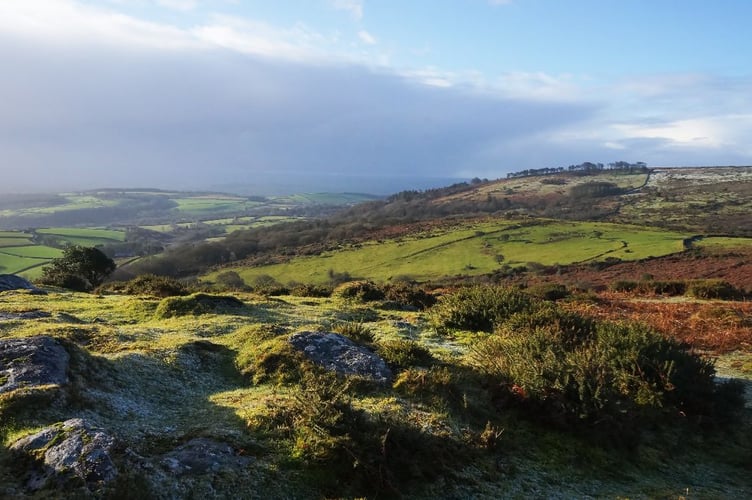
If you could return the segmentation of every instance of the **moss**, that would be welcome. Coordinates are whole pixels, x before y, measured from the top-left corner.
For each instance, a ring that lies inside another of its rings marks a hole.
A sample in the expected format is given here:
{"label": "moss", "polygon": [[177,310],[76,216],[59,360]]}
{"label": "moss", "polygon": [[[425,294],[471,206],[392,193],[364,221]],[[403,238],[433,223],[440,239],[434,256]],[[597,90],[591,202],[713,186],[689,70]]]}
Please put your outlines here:
{"label": "moss", "polygon": [[214,295],[202,293],[197,293],[185,297],[179,296],[166,298],[161,301],[155,312],[155,318],[160,319],[190,315],[198,315],[212,313],[217,314],[238,313],[246,306],[241,300],[234,296],[222,295]]}

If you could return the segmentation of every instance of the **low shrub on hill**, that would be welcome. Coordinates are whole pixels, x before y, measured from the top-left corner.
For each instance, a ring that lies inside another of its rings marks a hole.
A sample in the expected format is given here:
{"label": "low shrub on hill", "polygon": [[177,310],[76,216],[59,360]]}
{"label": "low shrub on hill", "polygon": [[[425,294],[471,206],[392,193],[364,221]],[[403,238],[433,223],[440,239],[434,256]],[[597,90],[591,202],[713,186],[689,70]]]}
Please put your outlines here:
{"label": "low shrub on hill", "polygon": [[211,313],[219,314],[230,312],[237,312],[245,306],[241,300],[233,296],[223,295],[213,295],[202,293],[196,293],[191,295],[182,297],[169,297],[162,300],[155,311],[155,317],[159,319],[189,315],[197,315]]}
{"label": "low shrub on hill", "polygon": [[376,285],[369,281],[351,281],[338,286],[332,291],[332,296],[342,299],[360,302],[367,302],[381,300],[385,297],[384,292]]}
{"label": "low shrub on hill", "polygon": [[639,283],[635,281],[627,280],[618,280],[610,284],[610,290],[618,292],[632,292],[638,289]]}
{"label": "low shrub on hill", "polygon": [[424,310],[434,305],[437,300],[435,296],[427,292],[422,288],[414,284],[403,282],[385,285],[383,288],[385,299],[395,302],[402,305],[414,308],[418,310]]}
{"label": "low shrub on hill", "polygon": [[687,289],[686,282],[674,280],[669,281],[653,280],[641,282],[638,289],[643,293],[657,295],[680,296],[685,294]]}
{"label": "low shrub on hill", "polygon": [[547,283],[545,284],[541,284],[529,287],[526,291],[531,295],[538,298],[550,301],[554,301],[566,298],[570,295],[569,291],[565,285],[553,283]]}
{"label": "low shrub on hill", "polygon": [[395,498],[402,497],[411,486],[423,484],[451,474],[471,460],[477,451],[466,446],[459,435],[445,434],[439,435],[425,431],[419,424],[404,419],[404,408],[385,405],[378,410],[366,411],[353,405],[353,391],[350,379],[323,372],[307,372],[293,390],[292,396],[276,406],[275,411],[256,420],[256,425],[286,442],[292,458],[305,464],[308,480],[316,484],[316,490],[326,497],[376,497]]}
{"label": "low shrub on hill", "polygon": [[738,406],[739,386],[715,385],[713,364],[690,352],[686,346],[665,338],[645,326],[594,321],[550,306],[534,312],[523,311],[502,323],[491,336],[474,345],[472,357],[477,368],[502,387],[511,401],[516,401],[529,416],[563,428],[574,427],[616,443],[635,443],[640,431],[640,422],[680,415],[718,421],[728,418]]}
{"label": "low shrub on hill", "polygon": [[396,368],[406,368],[414,366],[430,366],[434,361],[430,352],[425,348],[414,341],[402,339],[395,339],[384,341],[377,344],[376,351],[387,363]]}
{"label": "low shrub on hill", "polygon": [[725,280],[711,279],[706,280],[697,280],[690,282],[687,292],[690,296],[701,299],[737,300],[743,297],[744,293]]}
{"label": "low shrub on hill", "polygon": [[188,295],[190,292],[187,286],[176,279],[164,276],[159,276],[151,274],[144,274],[126,282],[113,282],[102,285],[96,290],[99,292],[110,292],[121,293],[131,295],[145,295],[157,297],[182,296]]}
{"label": "low shrub on hill", "polygon": [[333,330],[338,333],[358,343],[371,345],[375,340],[375,336],[372,330],[361,321],[345,321],[334,326]]}
{"label": "low shrub on hill", "polygon": [[301,297],[308,297],[319,298],[330,297],[332,293],[332,288],[327,286],[310,284],[295,284],[290,290],[290,295]]}
{"label": "low shrub on hill", "polygon": [[533,310],[535,306],[533,298],[529,295],[518,289],[495,286],[474,286],[461,289],[454,293],[442,297],[438,304],[431,309],[431,319],[434,325],[438,330],[457,329],[491,332],[497,324],[516,313]]}

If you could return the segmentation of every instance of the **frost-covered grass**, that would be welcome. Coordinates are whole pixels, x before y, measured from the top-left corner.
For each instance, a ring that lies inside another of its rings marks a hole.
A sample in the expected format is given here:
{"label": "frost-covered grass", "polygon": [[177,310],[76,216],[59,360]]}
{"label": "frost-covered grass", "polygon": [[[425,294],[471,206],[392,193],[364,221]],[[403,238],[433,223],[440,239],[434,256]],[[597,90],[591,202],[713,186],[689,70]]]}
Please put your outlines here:
{"label": "frost-covered grass", "polygon": [[[460,331],[440,335],[430,325],[427,312],[382,309],[380,301],[366,304],[332,298],[270,297],[238,293],[242,307],[167,317],[156,315],[161,299],[115,295],[93,295],[54,291],[45,296],[13,291],[0,294],[0,313],[40,311],[50,314],[34,320],[0,320],[0,338],[48,334],[63,341],[71,356],[69,386],[21,407],[0,400],[0,484],[19,492],[21,477],[11,465],[5,445],[45,425],[75,417],[84,417],[109,431],[145,460],[158,460],[161,454],[194,437],[206,437],[230,444],[236,452],[255,459],[247,469],[193,478],[197,491],[213,491],[241,498],[302,498],[403,495],[410,498],[595,497],[746,497],[752,489],[749,474],[749,429],[720,431],[707,437],[689,425],[653,431],[633,449],[613,448],[521,418],[516,409],[493,400],[493,392],[472,369],[467,356],[482,334]],[[434,366],[394,366],[399,384],[381,387],[355,382],[343,396],[331,392],[330,381],[304,365],[289,368],[302,384],[253,377],[253,370],[272,369],[285,357],[284,336],[300,330],[332,330],[355,323],[370,330],[374,346],[399,340],[415,342],[429,351]],[[165,496],[184,479],[161,475],[150,493]],[[369,491],[367,482],[378,465],[394,482]],[[338,402],[341,414],[324,412],[315,402],[328,395]],[[349,445],[350,454],[326,456]],[[322,434],[306,433],[320,425]]]}

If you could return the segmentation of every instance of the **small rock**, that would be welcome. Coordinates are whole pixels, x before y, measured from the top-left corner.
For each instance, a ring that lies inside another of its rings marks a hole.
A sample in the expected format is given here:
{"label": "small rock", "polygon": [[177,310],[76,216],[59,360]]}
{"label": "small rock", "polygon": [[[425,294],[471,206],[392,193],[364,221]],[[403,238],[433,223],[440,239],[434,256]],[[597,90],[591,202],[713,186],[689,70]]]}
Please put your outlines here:
{"label": "small rock", "polygon": [[246,467],[252,458],[238,455],[232,447],[225,443],[206,438],[194,438],[165,455],[160,462],[165,469],[174,475],[198,475],[218,472],[228,469],[234,469]]}
{"label": "small rock", "polygon": [[82,419],[71,419],[46,428],[33,435],[21,439],[12,444],[10,449],[16,452],[36,456],[43,454],[43,459],[39,469],[35,471],[27,483],[28,489],[35,490],[52,485],[57,481],[63,482],[70,477],[77,477],[83,480],[92,492],[99,486],[112,480],[118,475],[110,455],[115,443],[113,438],[100,429],[94,428]]}
{"label": "small rock", "polygon": [[289,341],[293,347],[305,353],[313,362],[333,371],[346,375],[356,375],[382,383],[388,382],[392,377],[392,373],[382,358],[368,349],[339,334],[323,332],[301,332],[290,336]]}
{"label": "small rock", "polygon": [[67,372],[69,360],[69,354],[58,341],[48,336],[33,336],[35,337],[0,339],[0,394],[22,387],[31,387],[49,385],[62,385],[67,383]]}
{"label": "small rock", "polygon": [[25,290],[29,290],[38,293],[47,293],[35,287],[35,286],[27,280],[18,276],[11,274],[0,274],[0,292],[20,289]]}

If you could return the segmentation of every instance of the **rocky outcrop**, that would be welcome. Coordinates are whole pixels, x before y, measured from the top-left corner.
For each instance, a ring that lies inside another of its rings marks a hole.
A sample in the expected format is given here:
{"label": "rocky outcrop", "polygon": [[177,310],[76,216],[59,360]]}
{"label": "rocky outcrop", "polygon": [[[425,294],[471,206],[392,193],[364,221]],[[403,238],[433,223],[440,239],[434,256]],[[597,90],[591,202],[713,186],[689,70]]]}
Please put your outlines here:
{"label": "rocky outcrop", "polygon": [[368,349],[339,334],[323,332],[300,332],[291,336],[289,340],[293,347],[301,351],[315,363],[335,372],[346,375],[354,375],[359,376],[383,383],[388,382],[392,377],[392,373],[382,358]]}
{"label": "rocky outcrop", "polygon": [[52,337],[46,336],[33,336],[35,337],[0,339],[0,394],[20,388],[30,388],[51,385],[64,385],[67,381],[67,373],[69,361],[69,355],[62,345]]}
{"label": "rocky outcrop", "polygon": [[183,476],[187,475],[191,476],[212,473],[219,473],[230,470],[236,470],[247,466],[252,461],[250,457],[240,455],[228,444],[205,438],[194,438],[166,454],[160,462],[164,469],[172,475]]}
{"label": "rocky outcrop", "polygon": [[117,470],[111,457],[115,442],[114,438],[82,419],[71,419],[45,428],[35,434],[22,438],[11,445],[10,450],[36,458],[38,463],[27,482],[27,487],[33,491],[77,478],[84,481],[88,489],[93,491],[117,477]]}
{"label": "rocky outcrop", "polygon": [[11,274],[0,274],[0,292],[20,289],[25,290],[30,290],[35,292],[44,293],[43,291],[37,288],[27,280],[18,276]]}

